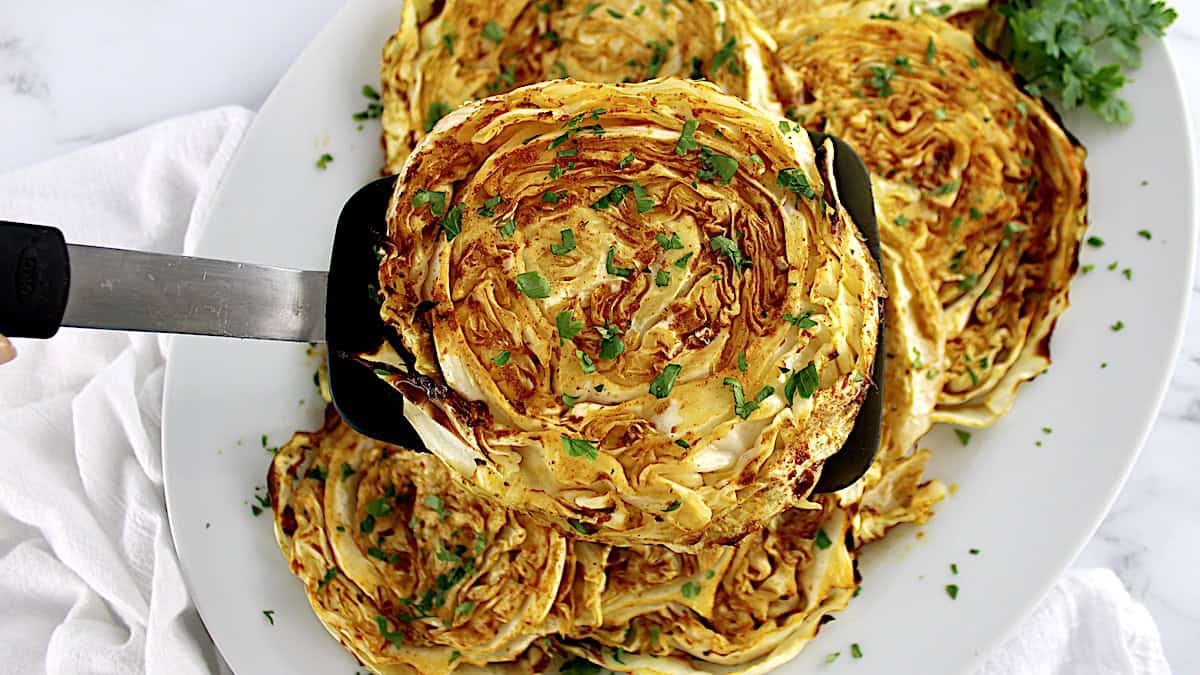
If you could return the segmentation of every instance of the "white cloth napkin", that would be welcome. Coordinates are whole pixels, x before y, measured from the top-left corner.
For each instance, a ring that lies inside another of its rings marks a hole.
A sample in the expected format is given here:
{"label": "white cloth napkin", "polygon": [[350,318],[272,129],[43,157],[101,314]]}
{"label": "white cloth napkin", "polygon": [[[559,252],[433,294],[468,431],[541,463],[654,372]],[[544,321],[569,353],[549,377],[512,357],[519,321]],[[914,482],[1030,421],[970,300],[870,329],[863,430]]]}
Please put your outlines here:
{"label": "white cloth napkin", "polygon": [[[162,492],[160,429],[165,337],[65,330],[49,342],[17,340],[18,358],[0,369],[0,449],[6,465],[0,473],[0,672],[64,674],[211,673],[222,665],[186,592],[170,537]],[[252,114],[244,109],[223,108],[169,121],[46,163],[0,177],[0,218],[56,225],[74,242],[171,252],[191,251],[215,186]],[[992,655],[977,675],[1166,675],[1169,671],[1154,622],[1109,570],[1076,570],[1065,575],[1014,636]]]}

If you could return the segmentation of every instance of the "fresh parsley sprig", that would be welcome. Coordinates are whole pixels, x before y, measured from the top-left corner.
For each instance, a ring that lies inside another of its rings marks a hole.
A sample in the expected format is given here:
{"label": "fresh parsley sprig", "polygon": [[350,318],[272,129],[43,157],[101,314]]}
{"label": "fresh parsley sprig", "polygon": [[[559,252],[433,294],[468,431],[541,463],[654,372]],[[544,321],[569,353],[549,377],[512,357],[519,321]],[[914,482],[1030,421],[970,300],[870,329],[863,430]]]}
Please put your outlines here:
{"label": "fresh parsley sprig", "polygon": [[1161,37],[1178,14],[1162,0],[1008,0],[997,9],[1008,23],[998,52],[1028,81],[1027,88],[1033,94],[1049,93],[1058,95],[1066,109],[1086,106],[1107,121],[1126,124],[1132,122],[1132,112],[1128,102],[1116,94],[1126,83],[1125,70],[1141,66],[1140,38],[1145,35]]}

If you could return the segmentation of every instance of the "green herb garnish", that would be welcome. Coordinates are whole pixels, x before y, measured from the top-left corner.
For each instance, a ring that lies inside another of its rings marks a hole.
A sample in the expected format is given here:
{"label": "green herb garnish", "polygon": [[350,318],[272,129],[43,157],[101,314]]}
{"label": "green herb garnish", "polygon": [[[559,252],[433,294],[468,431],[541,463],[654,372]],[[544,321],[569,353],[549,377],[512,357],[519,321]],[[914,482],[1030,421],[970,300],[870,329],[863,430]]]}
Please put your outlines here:
{"label": "green herb garnish", "polygon": [[554,255],[561,256],[575,250],[576,246],[575,236],[571,228],[560,230],[561,244],[551,244],[549,248]]}
{"label": "green herb garnish", "polygon": [[424,129],[426,133],[431,132],[439,120],[451,112],[452,108],[448,105],[440,101],[433,101],[428,107]]}
{"label": "green herb garnish", "polygon": [[672,390],[677,377],[681,370],[681,366],[674,364],[668,364],[659,375],[655,377],[649,387],[649,393],[659,399],[666,398]]}
{"label": "green herb garnish", "polygon": [[482,37],[493,42],[498,45],[503,41],[505,34],[500,25],[493,20],[488,20],[485,25],[481,33]]}
{"label": "green herb garnish", "polygon": [[556,325],[559,335],[560,345],[567,341],[572,339],[582,330],[584,326],[583,322],[577,322],[573,320],[573,311],[566,310],[559,313],[556,317]]}
{"label": "green herb garnish", "polygon": [[698,127],[698,120],[692,119],[687,119],[684,124],[679,138],[676,143],[675,150],[676,154],[681,156],[686,155],[688,151],[698,149],[699,145],[695,139],[695,133]]}
{"label": "green herb garnish", "polygon": [[[1139,67],[1141,62],[1140,38],[1145,35],[1161,37],[1178,15],[1162,0],[1064,0],[1048,3],[1031,0],[1010,0],[997,8],[1007,20],[1006,34],[1000,43],[1006,47],[1001,54],[1028,82],[1026,89],[1037,96],[1044,92],[1057,94],[1067,110],[1084,105],[1109,122],[1128,123],[1133,120],[1129,103],[1116,94],[1126,82],[1125,70]],[[1116,59],[1107,63],[1109,54]]]}
{"label": "green herb garnish", "polygon": [[624,278],[630,277],[634,273],[634,268],[628,268],[618,267],[614,264],[615,248],[615,244],[608,249],[605,265],[607,273]]}
{"label": "green herb garnish", "polygon": [[565,435],[560,436],[564,450],[572,457],[578,457],[585,456],[590,461],[594,461],[598,459],[598,449],[599,441],[577,438],[572,438]]}
{"label": "green herb garnish", "polygon": [[625,346],[619,335],[623,334],[620,329],[611,325],[606,321],[604,327],[596,327],[596,330],[602,338],[600,346],[599,357],[603,359],[610,360],[616,359],[624,351]]}
{"label": "green herb garnish", "polygon": [[728,258],[736,272],[740,273],[743,268],[750,267],[752,263],[744,258],[739,246],[735,241],[727,237],[721,236],[715,236],[710,239],[710,246],[713,251]]}
{"label": "green herb garnish", "polygon": [[812,397],[820,383],[820,375],[814,363],[810,362],[805,368],[792,372],[785,382],[784,393],[789,405],[791,405],[795,394],[799,394],[801,398],[808,399]]}
{"label": "green herb garnish", "polygon": [[538,271],[531,271],[518,274],[516,280],[517,289],[529,297],[535,299],[542,299],[550,296],[551,288],[549,283]]}

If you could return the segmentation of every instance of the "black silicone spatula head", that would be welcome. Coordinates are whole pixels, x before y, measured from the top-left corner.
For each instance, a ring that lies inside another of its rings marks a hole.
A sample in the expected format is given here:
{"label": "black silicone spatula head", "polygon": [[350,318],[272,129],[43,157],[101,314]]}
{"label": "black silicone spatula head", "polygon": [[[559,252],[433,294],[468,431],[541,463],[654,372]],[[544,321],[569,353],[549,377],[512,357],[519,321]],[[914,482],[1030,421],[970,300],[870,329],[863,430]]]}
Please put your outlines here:
{"label": "black silicone spatula head", "polygon": [[387,331],[380,316],[377,292],[379,261],[376,252],[386,237],[386,215],[396,179],[392,176],[379,179],[360,189],[346,202],[339,217],[331,255],[326,296],[326,332],[330,393],[334,406],[349,426],[362,434],[390,443],[420,450],[424,445],[403,415],[403,398],[399,392],[378,376],[358,358],[358,354],[371,353],[387,340]]}
{"label": "black silicone spatula head", "polygon": [[[852,429],[841,449],[826,461],[814,491],[820,493],[837,491],[854,483],[869,469],[880,446],[885,366],[884,334],[885,326],[881,315],[875,356],[871,378],[872,382]],[[841,139],[817,132],[809,132],[813,145],[818,148],[827,139],[832,141],[834,148],[833,168],[838,185],[838,194],[844,207],[856,224],[877,267],[882,265],[879,231],[876,219],[870,176],[864,163],[854,150]]]}
{"label": "black silicone spatula head", "polygon": [[[348,425],[367,436],[418,450],[425,447],[403,415],[403,397],[359,359],[356,355],[373,352],[390,337],[380,317],[376,289],[378,282],[377,248],[386,238],[385,216],[397,177],[382,178],[359,190],[345,205],[339,219],[331,256],[326,299],[326,338],[328,347],[330,387],[333,403]],[[881,323],[871,387],[850,434],[842,448],[826,461],[815,491],[828,493],[851,485],[869,468],[879,447],[881,433],[882,387],[884,378],[883,327]],[[834,144],[834,170],[843,204],[858,227],[876,264],[880,263],[880,244],[869,175],[863,162],[846,143],[824,134],[809,133],[814,145],[819,148],[828,137]]]}

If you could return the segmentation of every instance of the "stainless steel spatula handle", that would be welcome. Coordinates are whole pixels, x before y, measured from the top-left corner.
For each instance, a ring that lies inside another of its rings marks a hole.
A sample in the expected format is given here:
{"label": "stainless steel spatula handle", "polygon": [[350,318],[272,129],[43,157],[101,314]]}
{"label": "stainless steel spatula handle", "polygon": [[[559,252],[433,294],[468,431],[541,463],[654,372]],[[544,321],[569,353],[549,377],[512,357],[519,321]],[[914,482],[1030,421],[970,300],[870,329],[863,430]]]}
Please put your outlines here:
{"label": "stainless steel spatula handle", "polygon": [[325,340],[324,312],[327,274],[218,260],[67,244],[56,228],[0,221],[0,332],[11,337],[50,337],[62,326],[280,340],[320,342]]}

